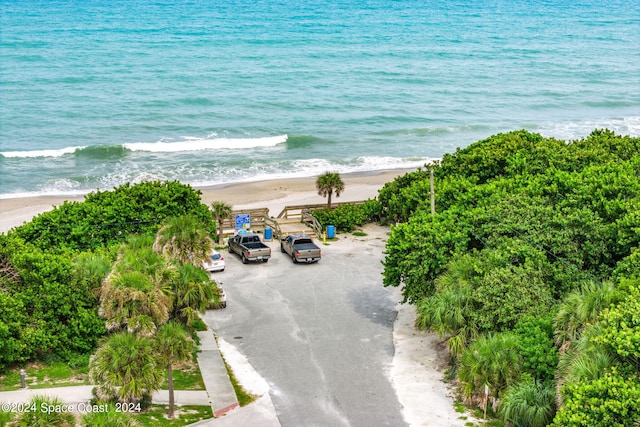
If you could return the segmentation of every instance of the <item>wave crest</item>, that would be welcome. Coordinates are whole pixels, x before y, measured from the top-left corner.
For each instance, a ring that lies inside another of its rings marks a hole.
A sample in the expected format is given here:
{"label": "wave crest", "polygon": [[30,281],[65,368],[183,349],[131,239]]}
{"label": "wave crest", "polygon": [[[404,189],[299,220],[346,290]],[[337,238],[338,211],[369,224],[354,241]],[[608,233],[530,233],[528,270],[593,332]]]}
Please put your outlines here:
{"label": "wave crest", "polygon": [[181,141],[171,142],[162,142],[147,143],[143,142],[123,144],[126,149],[133,151],[160,152],[182,152],[208,150],[238,150],[252,148],[257,148],[274,147],[287,141],[288,135],[277,135],[279,136],[251,138],[197,138],[193,137],[187,138]]}
{"label": "wave crest", "polygon": [[75,152],[87,148],[84,146],[78,146],[76,147],[67,147],[59,149],[47,150],[18,151],[0,152],[0,156],[1,155],[6,158],[25,158],[48,157],[60,157],[66,154],[76,153]]}

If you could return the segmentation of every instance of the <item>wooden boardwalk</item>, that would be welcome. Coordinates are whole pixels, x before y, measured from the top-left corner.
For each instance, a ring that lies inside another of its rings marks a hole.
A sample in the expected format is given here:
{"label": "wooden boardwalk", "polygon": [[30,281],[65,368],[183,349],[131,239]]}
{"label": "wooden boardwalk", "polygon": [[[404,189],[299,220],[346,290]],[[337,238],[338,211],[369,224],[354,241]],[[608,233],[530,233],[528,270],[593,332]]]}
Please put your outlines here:
{"label": "wooden boardwalk", "polygon": [[[281,212],[275,217],[270,216],[268,208],[234,210],[229,218],[223,221],[224,236],[231,236],[235,232],[236,226],[235,221],[236,215],[250,215],[250,220],[249,227],[253,232],[264,233],[265,228],[271,228],[273,239],[279,239],[290,234],[302,233],[311,235],[315,235],[318,239],[322,239],[322,227],[314,217],[309,213],[314,209],[326,208],[326,204],[311,204],[309,205],[299,205],[285,206]],[[354,202],[333,203],[331,208],[344,204],[361,204],[365,201],[356,201]]]}

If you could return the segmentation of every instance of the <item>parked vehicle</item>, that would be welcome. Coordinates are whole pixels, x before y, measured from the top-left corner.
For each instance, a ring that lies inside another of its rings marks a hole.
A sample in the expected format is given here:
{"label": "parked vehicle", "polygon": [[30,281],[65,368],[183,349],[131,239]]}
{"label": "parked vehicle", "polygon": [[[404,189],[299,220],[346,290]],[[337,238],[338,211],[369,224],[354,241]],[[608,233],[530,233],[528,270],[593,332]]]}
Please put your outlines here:
{"label": "parked vehicle", "polygon": [[220,271],[224,271],[226,264],[223,256],[216,250],[212,250],[212,251],[207,261],[203,262],[203,267],[206,271],[211,272]]}
{"label": "parked vehicle", "polygon": [[243,263],[247,263],[250,261],[258,261],[267,262],[271,256],[271,248],[264,244],[260,239],[259,235],[251,232],[247,232],[231,237],[228,242],[228,248],[229,252],[238,254],[241,258]]}
{"label": "parked vehicle", "polygon": [[225,291],[221,288],[222,283],[219,283],[219,303],[216,304],[213,300],[210,303],[208,308],[211,309],[219,309],[226,308],[227,304],[227,299]]}
{"label": "parked vehicle", "polygon": [[291,258],[294,263],[303,262],[307,263],[318,262],[321,258],[321,250],[313,241],[311,237],[305,234],[293,234],[286,237],[281,240],[281,252],[286,253],[291,256]]}

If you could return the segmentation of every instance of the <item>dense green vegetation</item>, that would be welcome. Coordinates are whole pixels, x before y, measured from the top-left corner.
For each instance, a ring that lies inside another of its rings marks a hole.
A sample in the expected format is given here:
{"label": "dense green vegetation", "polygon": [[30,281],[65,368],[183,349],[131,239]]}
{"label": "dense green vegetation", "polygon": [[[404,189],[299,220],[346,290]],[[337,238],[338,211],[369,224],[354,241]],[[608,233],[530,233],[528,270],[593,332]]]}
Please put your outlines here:
{"label": "dense green vegetation", "polygon": [[522,131],[496,135],[445,156],[434,168],[436,187],[436,216],[430,212],[429,170],[421,169],[390,182],[379,192],[380,216],[396,223],[387,244],[383,278],[385,286],[401,286],[405,302],[417,305],[419,316],[415,325],[437,331],[446,341],[452,357],[452,365],[466,402],[478,406],[483,403],[485,385],[489,386],[489,402],[509,425],[524,426],[565,425],[586,426],[638,425],[640,417],[640,138],[621,137],[607,130],[596,130],[584,139],[566,142]]}
{"label": "dense green vegetation", "polygon": [[[208,234],[215,235],[215,225],[207,206],[200,202],[200,192],[178,182],[147,182],[136,185],[124,185],[113,190],[88,194],[84,202],[67,202],[0,236],[0,369],[13,364],[29,361],[57,359],[77,364],[89,360],[84,355],[94,351],[99,339],[106,333],[105,320],[98,315],[99,300],[101,284],[111,271],[116,259],[124,257],[122,244],[132,235],[151,236],[146,249],[141,249],[134,255],[128,253],[135,270],[142,265],[141,258],[149,262],[147,274],[158,272],[156,263],[169,267],[168,263],[150,249],[164,219],[186,215],[195,219]],[[185,316],[193,317],[193,309],[183,298],[181,305],[172,307]],[[143,286],[146,279],[134,271],[118,271],[118,275],[138,275],[137,286]],[[127,260],[123,258],[118,268],[126,270]]]}
{"label": "dense green vegetation", "polygon": [[126,184],[109,191],[100,191],[89,193],[82,202],[66,202],[52,210],[39,215],[30,222],[14,229],[11,234],[18,237],[44,251],[58,251],[68,248],[74,250],[93,250],[125,241],[130,234],[138,234],[155,233],[165,218],[188,214],[196,218],[208,227],[208,231],[212,233],[216,230],[208,207],[201,203],[199,191],[176,181],[168,182],[153,181],[134,185]]}
{"label": "dense green vegetation", "polygon": [[215,224],[207,206],[200,203],[200,194],[188,186],[175,182],[166,183],[154,182],[119,187],[112,192],[102,192],[88,195],[85,202],[66,203],[37,217],[31,222],[0,236],[0,369],[38,360],[61,360],[72,366],[88,367],[91,380],[97,385],[96,402],[134,402],[144,409],[152,392],[160,388],[167,372],[169,394],[169,419],[174,415],[173,388],[173,367],[178,363],[190,361],[195,350],[193,340],[188,333],[198,314],[219,303],[219,290],[201,265],[212,247]]}

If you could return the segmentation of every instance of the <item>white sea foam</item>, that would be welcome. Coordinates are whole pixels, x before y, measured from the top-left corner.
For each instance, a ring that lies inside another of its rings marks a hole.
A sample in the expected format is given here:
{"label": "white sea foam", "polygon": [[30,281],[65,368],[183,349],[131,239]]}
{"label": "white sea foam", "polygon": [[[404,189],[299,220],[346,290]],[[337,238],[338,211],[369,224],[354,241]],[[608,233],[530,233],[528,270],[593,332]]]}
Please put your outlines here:
{"label": "white sea foam", "polygon": [[136,143],[127,143],[123,146],[132,151],[163,152],[183,152],[207,150],[240,150],[254,148],[274,147],[279,144],[286,142],[288,137],[287,135],[277,135],[279,136],[251,138],[204,138],[186,137],[182,141],[168,142],[163,141],[151,143],[140,142]]}
{"label": "white sea foam", "polygon": [[60,157],[66,154],[70,154],[83,149],[87,147],[83,146],[78,146],[76,147],[67,147],[59,149],[45,150],[19,151],[14,151],[0,152],[0,156],[1,155],[6,158],[25,158],[48,157]]}
{"label": "white sea foam", "polygon": [[344,174],[345,173],[371,172],[396,169],[416,169],[438,159],[425,157],[416,158],[378,157],[371,156],[354,158],[348,163],[339,163],[320,158],[296,160],[292,162],[285,168],[276,164],[255,164],[250,167],[245,167],[240,170],[228,168],[214,178],[197,178],[190,180],[190,184],[199,187],[222,185],[231,183],[250,182],[278,179],[305,178],[317,176],[328,171]]}
{"label": "white sea foam", "polygon": [[568,141],[587,137],[594,129],[608,129],[620,135],[629,135],[633,137],[640,136],[640,116],[628,116],[630,117],[611,118],[595,120],[581,120],[541,123],[538,128],[534,130],[546,137],[551,137]]}

